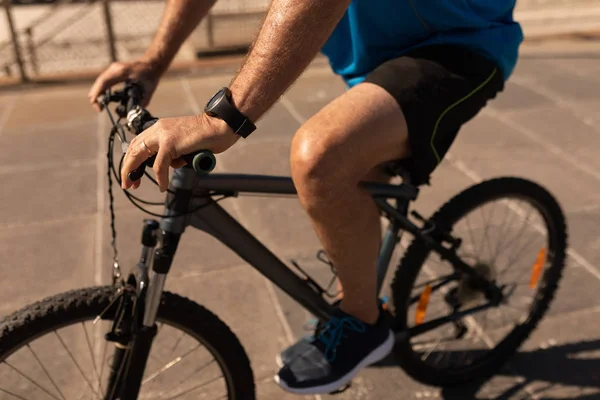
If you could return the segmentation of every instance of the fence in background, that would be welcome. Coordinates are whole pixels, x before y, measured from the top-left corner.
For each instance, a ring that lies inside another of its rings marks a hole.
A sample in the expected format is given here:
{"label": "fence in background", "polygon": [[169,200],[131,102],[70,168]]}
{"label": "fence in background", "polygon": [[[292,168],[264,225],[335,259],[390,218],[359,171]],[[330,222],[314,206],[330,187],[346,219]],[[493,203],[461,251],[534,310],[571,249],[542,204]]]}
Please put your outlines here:
{"label": "fence in background", "polygon": [[[1,0],[2,6],[0,18],[0,77],[18,77],[24,82],[46,76],[94,71],[104,67],[113,60],[130,59],[141,55],[149,44],[160,21],[166,0],[148,0],[142,1],[124,0]],[[176,57],[177,61],[196,59],[199,54],[204,55],[225,50],[246,49],[261,21],[268,6],[268,0],[219,0],[209,14],[193,33]]]}
{"label": "fence in background", "polygon": [[[75,75],[89,71],[96,72],[114,60],[130,59],[141,55],[149,44],[158,25],[166,0],[0,0],[0,84],[3,77],[27,81],[59,74]],[[175,61],[191,61],[219,51],[245,50],[250,43],[267,9],[270,0],[218,0],[210,13],[193,33],[178,54]],[[599,31],[600,21],[600,0],[518,0],[515,16],[524,28],[526,37],[531,37],[574,32]]]}

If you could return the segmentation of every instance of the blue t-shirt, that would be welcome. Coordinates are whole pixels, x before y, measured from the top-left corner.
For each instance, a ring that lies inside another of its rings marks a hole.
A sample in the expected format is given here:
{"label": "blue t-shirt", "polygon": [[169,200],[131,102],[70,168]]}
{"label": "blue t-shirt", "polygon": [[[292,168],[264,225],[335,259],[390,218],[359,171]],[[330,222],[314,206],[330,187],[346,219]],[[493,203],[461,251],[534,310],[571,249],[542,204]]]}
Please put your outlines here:
{"label": "blue t-shirt", "polygon": [[511,75],[517,62],[519,46],[523,40],[523,35],[520,25],[512,19],[516,0],[352,0],[351,4],[321,51],[328,57],[334,72],[342,76],[350,87],[362,82],[367,74],[383,62],[401,55],[415,48],[433,44],[453,44],[465,46],[495,62],[503,73],[505,81]]}

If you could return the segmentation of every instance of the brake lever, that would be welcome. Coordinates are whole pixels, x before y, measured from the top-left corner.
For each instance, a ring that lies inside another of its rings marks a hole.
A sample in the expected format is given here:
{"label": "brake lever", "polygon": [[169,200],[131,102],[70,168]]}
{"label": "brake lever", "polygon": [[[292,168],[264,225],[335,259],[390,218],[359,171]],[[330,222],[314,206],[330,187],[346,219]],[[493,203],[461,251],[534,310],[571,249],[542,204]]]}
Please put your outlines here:
{"label": "brake lever", "polygon": [[[131,182],[134,182],[142,178],[145,172],[145,167],[153,167],[154,162],[157,155],[153,155],[143,162],[140,166],[129,173],[128,177]],[[154,125],[158,120],[156,118],[151,120],[144,123],[142,129],[145,130]],[[132,127],[132,123],[134,119],[138,117],[141,113],[141,108],[134,113],[136,114],[129,118],[128,126]]]}

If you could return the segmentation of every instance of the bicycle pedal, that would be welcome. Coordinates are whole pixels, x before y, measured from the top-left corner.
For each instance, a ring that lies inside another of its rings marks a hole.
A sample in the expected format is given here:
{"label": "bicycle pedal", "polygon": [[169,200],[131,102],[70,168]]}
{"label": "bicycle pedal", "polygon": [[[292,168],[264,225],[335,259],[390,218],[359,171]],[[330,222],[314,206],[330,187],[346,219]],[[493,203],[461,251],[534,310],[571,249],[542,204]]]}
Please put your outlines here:
{"label": "bicycle pedal", "polygon": [[340,394],[344,392],[349,389],[352,385],[352,381],[344,386],[334,391],[329,393],[329,395],[335,395]]}

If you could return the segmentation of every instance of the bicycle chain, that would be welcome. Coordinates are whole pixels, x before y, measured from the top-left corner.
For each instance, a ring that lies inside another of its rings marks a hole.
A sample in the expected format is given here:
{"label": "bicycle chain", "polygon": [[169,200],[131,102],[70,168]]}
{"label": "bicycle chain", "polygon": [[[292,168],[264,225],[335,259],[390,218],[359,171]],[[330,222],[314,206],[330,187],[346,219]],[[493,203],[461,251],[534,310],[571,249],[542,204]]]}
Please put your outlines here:
{"label": "bicycle chain", "polygon": [[111,171],[112,155],[115,132],[114,126],[109,137],[109,143],[107,157],[108,192],[109,196],[109,204],[111,220],[111,231],[112,237],[111,244],[113,251],[113,285],[115,285],[121,277],[121,271],[119,263],[118,252],[116,241],[116,234],[114,204],[114,198],[112,189],[113,179],[112,181]]}

